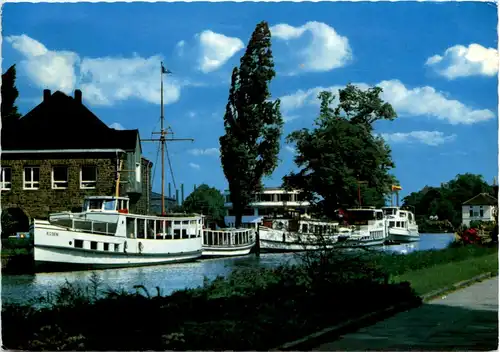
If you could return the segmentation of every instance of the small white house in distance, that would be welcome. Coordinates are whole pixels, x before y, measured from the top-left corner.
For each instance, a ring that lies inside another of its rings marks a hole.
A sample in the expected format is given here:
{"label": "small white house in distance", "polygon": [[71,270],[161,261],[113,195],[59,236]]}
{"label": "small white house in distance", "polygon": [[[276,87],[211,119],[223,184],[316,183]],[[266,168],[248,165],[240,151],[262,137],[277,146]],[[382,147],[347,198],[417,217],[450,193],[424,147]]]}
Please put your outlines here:
{"label": "small white house in distance", "polygon": [[494,221],[498,210],[498,200],[486,193],[481,193],[463,203],[462,208],[462,224],[469,226],[471,221]]}

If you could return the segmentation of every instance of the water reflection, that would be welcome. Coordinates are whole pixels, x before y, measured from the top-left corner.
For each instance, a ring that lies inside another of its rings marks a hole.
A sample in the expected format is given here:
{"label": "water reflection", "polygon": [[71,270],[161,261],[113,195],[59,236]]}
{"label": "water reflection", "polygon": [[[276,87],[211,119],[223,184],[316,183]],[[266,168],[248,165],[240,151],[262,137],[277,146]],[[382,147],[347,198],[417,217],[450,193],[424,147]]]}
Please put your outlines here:
{"label": "water reflection", "polygon": [[[213,279],[220,275],[225,276],[234,269],[239,268],[274,267],[284,263],[294,263],[298,258],[292,253],[284,254],[263,254],[259,257],[252,255],[244,257],[205,260],[191,263],[162,265],[145,267],[101,270],[97,271],[104,282],[104,288],[123,289],[131,291],[134,285],[144,285],[151,294],[156,294],[156,286],[160,288],[162,294],[168,294],[175,290],[198,287],[203,284],[204,277]],[[88,271],[74,271],[76,272],[40,273],[33,275],[2,275],[2,302],[21,302],[45,293],[53,291],[67,280],[70,282],[88,280],[92,272]],[[381,250],[394,251],[400,253],[408,253],[413,251],[445,248],[453,239],[453,234],[422,234],[419,242],[413,244],[389,246],[382,246]]]}

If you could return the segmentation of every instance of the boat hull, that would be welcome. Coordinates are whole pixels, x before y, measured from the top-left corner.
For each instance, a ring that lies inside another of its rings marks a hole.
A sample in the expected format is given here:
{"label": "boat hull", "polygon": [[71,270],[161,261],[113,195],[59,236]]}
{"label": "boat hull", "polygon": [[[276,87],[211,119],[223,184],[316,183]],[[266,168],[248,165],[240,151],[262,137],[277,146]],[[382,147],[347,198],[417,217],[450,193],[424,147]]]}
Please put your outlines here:
{"label": "boat hull", "polygon": [[225,257],[242,256],[250,254],[251,250],[255,246],[255,242],[247,245],[237,246],[227,246],[229,247],[221,246],[203,246],[202,257]]}
{"label": "boat hull", "polygon": [[[332,235],[327,236],[323,236],[308,234],[287,233],[283,231],[273,229],[261,228],[259,236],[260,238],[260,248],[261,252],[291,252],[312,251],[333,248],[333,245],[336,241],[336,237]],[[317,243],[321,241],[322,243]]]}
{"label": "boat hull", "polygon": [[[104,235],[75,231],[43,221],[36,220],[32,230],[34,235],[34,262],[36,271],[47,271],[72,270],[76,268],[91,269],[119,268],[124,267],[156,265],[190,261],[200,258],[202,254],[202,241],[201,236],[197,237],[174,239],[139,239]],[[81,247],[76,247],[77,243],[81,244]]]}
{"label": "boat hull", "polygon": [[336,243],[335,247],[340,248],[354,248],[363,247],[376,246],[380,246],[384,244],[385,243],[385,239],[375,239],[373,240],[348,240],[341,242]]}
{"label": "boat hull", "polygon": [[390,228],[388,232],[389,232],[388,241],[394,243],[403,243],[416,242],[420,240],[419,232],[415,231],[411,231],[395,229]]}

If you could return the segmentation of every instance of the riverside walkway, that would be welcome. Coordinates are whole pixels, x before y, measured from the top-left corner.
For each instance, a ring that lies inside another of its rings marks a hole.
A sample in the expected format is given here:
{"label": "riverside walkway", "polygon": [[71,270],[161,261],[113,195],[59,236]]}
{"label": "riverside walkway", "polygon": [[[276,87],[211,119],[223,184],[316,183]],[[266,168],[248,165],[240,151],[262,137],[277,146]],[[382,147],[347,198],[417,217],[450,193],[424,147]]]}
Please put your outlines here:
{"label": "riverside walkway", "polygon": [[338,351],[355,350],[359,351],[376,350],[451,351],[456,350],[465,351],[498,350],[498,276],[481,282],[425,303],[420,307],[404,312],[370,326],[360,329],[355,333],[347,334],[332,342],[324,344],[314,349],[321,351]]}

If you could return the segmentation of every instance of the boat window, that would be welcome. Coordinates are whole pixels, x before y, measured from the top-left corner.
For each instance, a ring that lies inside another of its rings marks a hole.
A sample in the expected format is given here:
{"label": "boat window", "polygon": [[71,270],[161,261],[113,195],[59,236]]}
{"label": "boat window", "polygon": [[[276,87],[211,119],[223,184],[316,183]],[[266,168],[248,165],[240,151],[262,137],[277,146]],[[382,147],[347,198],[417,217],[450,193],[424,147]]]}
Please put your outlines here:
{"label": "boat window", "polygon": [[178,221],[174,221],[173,223],[174,225],[178,225],[182,222]]}
{"label": "boat window", "polygon": [[184,239],[189,238],[187,234],[187,230],[186,229],[182,229],[182,238]]}
{"label": "boat window", "polygon": [[148,239],[154,239],[155,237],[154,224],[154,220],[150,219],[147,219],[145,220],[146,224],[146,228],[147,232],[146,234]]}
{"label": "boat window", "polygon": [[118,244],[114,244],[114,250],[115,252],[119,252],[120,248],[120,245]]}
{"label": "boat window", "polygon": [[400,215],[403,219],[404,218],[406,217],[406,213],[405,212],[401,212]]}
{"label": "boat window", "polygon": [[104,251],[109,251],[109,243],[104,243],[103,245]]}
{"label": "boat window", "polygon": [[85,200],[83,204],[83,211],[87,211],[89,206],[89,201],[87,200]]}
{"label": "boat window", "polygon": [[97,242],[93,241],[91,241],[91,250],[97,250]]}
{"label": "boat window", "polygon": [[184,225],[188,225],[189,223],[189,221],[187,220],[183,220],[182,223]]}
{"label": "boat window", "polygon": [[109,211],[116,210],[116,201],[113,199],[109,200],[106,200],[104,203],[104,210],[105,210]]}
{"label": "boat window", "polygon": [[92,199],[89,202],[89,210],[102,210],[102,200]]}
{"label": "boat window", "polygon": [[201,232],[203,231],[199,230],[198,231],[198,236],[196,237],[201,237]]}
{"label": "boat window", "polygon": [[181,234],[180,233],[180,229],[174,229],[174,239],[180,239]]}
{"label": "boat window", "polygon": [[302,227],[302,231],[303,233],[307,233],[308,231],[308,226],[307,224],[303,224]]}
{"label": "boat window", "polygon": [[383,212],[379,212],[381,211],[377,212],[376,213],[376,219],[378,220],[382,220],[383,218]]}
{"label": "boat window", "polygon": [[395,226],[395,222],[394,221],[390,221],[389,223],[389,227],[394,227]]}
{"label": "boat window", "polygon": [[126,225],[127,237],[130,238],[135,238],[135,232],[136,234],[135,225],[135,218],[129,217],[127,217],[126,220]]}
{"label": "boat window", "polygon": [[145,219],[136,219],[137,223],[136,232],[136,237],[139,238],[144,239],[145,237]]}
{"label": "boat window", "polygon": [[83,240],[81,240],[75,239],[74,242],[74,247],[77,248],[83,248]]}

